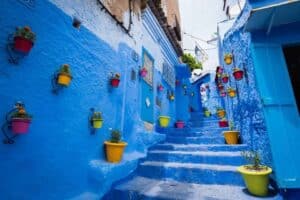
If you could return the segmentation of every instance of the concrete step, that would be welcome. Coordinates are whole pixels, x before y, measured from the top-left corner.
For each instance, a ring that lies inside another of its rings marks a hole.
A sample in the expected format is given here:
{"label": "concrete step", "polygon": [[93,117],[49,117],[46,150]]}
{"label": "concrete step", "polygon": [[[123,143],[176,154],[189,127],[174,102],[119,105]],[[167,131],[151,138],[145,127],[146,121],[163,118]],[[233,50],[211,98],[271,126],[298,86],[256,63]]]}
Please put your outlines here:
{"label": "concrete step", "polygon": [[[179,182],[171,179],[165,180],[161,180],[148,178],[139,176],[136,176],[131,179],[115,187],[103,200],[159,200],[226,200],[258,200],[262,198],[252,196],[247,193],[245,188],[240,186],[224,185],[218,185],[198,184]],[[270,191],[269,196],[262,199],[267,200],[281,200],[282,198],[274,193],[274,191]]]}
{"label": "concrete step", "polygon": [[177,181],[187,182],[192,183],[215,184],[219,184],[238,185],[242,186],[244,184],[241,176],[236,170],[238,166],[224,165],[201,164],[189,163],[167,162],[146,161],[140,164],[137,171],[139,175],[150,178],[160,179],[171,178]]}
{"label": "concrete step", "polygon": [[195,137],[189,137],[171,136],[167,136],[166,141],[166,142],[170,143],[185,144],[213,144],[225,144],[224,138],[223,136],[209,137],[201,137],[203,136]]}
{"label": "concrete step", "polygon": [[213,164],[234,165],[241,165],[246,164],[246,162],[242,156],[240,151],[231,152],[227,151],[221,151],[217,152],[211,151],[179,151],[159,150],[152,150],[148,152],[147,159],[149,161],[173,162],[186,163],[194,163]]}
{"label": "concrete step", "polygon": [[244,151],[248,149],[248,146],[244,144],[235,145],[219,144],[184,144],[168,143],[164,143],[162,144],[158,144],[150,148],[150,150],[165,150],[184,151],[232,151]]}

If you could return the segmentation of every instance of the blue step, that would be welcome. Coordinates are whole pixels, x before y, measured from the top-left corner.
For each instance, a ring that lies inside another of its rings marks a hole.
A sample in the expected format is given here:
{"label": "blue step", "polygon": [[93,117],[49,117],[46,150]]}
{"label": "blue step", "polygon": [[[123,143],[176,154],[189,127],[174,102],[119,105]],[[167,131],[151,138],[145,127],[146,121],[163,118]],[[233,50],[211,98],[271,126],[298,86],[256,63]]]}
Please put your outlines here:
{"label": "blue step", "polygon": [[241,176],[236,170],[238,166],[224,165],[199,164],[189,163],[165,162],[146,161],[140,164],[137,171],[139,175],[150,178],[161,179],[171,178],[177,181],[202,184],[219,184],[224,185],[222,184],[233,185],[240,185],[240,186],[244,185],[243,181]]}
{"label": "blue step", "polygon": [[[161,180],[148,178],[139,176],[136,176],[131,179],[115,187],[103,200],[256,200],[263,199],[259,197],[252,196],[245,192],[245,188],[240,186],[225,185],[221,185],[195,184],[179,182],[171,179],[167,180]],[[269,196],[263,198],[265,200],[282,200],[281,196],[274,194],[271,189]]]}
{"label": "blue step", "polygon": [[167,142],[171,143],[184,144],[213,144],[211,143],[218,144],[225,144],[224,137],[219,136],[215,137],[181,137],[167,136],[166,141]]}
{"label": "blue step", "polygon": [[247,164],[241,155],[241,152],[238,151],[234,152],[224,152],[218,151],[220,152],[208,151],[178,151],[158,150],[152,150],[148,152],[147,160],[150,161],[172,162],[189,163],[200,163],[213,164],[234,165],[240,165]]}
{"label": "blue step", "polygon": [[249,149],[249,148],[247,145],[243,144],[237,145],[217,144],[184,144],[168,143],[164,143],[162,144],[158,144],[154,146],[151,147],[150,150],[167,150],[186,151],[245,151]]}

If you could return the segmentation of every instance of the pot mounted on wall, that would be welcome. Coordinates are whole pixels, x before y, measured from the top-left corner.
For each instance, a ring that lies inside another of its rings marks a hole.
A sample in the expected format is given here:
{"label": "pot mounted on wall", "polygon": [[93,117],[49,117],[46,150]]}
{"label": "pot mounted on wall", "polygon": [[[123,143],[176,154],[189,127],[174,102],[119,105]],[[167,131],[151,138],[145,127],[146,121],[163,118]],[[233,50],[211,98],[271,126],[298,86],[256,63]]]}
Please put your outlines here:
{"label": "pot mounted on wall", "polygon": [[228,65],[230,65],[231,64],[233,59],[233,55],[230,53],[226,53],[224,56],[224,62]]}
{"label": "pot mounted on wall", "polygon": [[120,81],[120,74],[118,73],[116,73],[111,77],[110,82],[111,86],[114,88],[118,88]]}
{"label": "pot mounted on wall", "polygon": [[225,73],[223,74],[222,75],[222,82],[224,83],[228,83],[229,79],[229,75]]}
{"label": "pot mounted on wall", "polygon": [[102,128],[103,124],[103,123],[102,113],[100,112],[95,111],[95,109],[93,108],[89,109],[91,110],[91,116],[89,117],[90,127],[91,125],[92,134],[94,134],[96,130]]}
{"label": "pot mounted on wall", "polygon": [[52,81],[53,93],[57,93],[58,91],[64,87],[68,87],[70,84],[73,77],[72,78],[70,67],[68,64],[62,64],[58,72],[55,73],[52,79]]}
{"label": "pot mounted on wall", "polygon": [[[27,113],[25,109],[25,105],[21,102],[17,102],[12,110],[7,113],[5,117],[6,121],[3,125],[2,131],[5,137],[4,141],[4,144],[13,144],[14,140],[13,139],[17,136],[21,134],[25,134],[28,132],[29,128],[32,118],[32,116]],[[12,136],[9,136],[8,132],[12,132]]]}
{"label": "pot mounted on wall", "polygon": [[235,80],[239,81],[239,80],[243,79],[244,72],[242,72],[244,71],[238,68],[234,68],[233,71],[233,75],[235,79]]}
{"label": "pot mounted on wall", "polygon": [[142,78],[146,77],[148,73],[147,69],[144,67],[142,68],[141,68],[139,73]]}

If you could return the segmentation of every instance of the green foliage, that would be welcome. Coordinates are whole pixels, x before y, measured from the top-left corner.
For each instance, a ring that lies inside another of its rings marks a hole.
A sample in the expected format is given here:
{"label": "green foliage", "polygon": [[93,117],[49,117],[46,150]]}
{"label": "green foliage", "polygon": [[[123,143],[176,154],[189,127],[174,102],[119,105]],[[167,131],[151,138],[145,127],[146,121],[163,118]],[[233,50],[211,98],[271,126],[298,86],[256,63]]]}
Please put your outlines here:
{"label": "green foliage", "polygon": [[36,38],[35,34],[31,31],[30,27],[26,26],[22,28],[20,27],[18,27],[14,35],[14,37],[21,37],[31,41],[33,43],[34,43]]}
{"label": "green foliage", "polygon": [[68,64],[63,64],[60,69],[60,73],[62,73],[67,74],[71,76],[71,72],[70,68]]}
{"label": "green foliage", "polygon": [[114,143],[119,143],[121,139],[121,134],[119,130],[112,130],[111,135],[111,142]]}
{"label": "green foliage", "polygon": [[17,118],[30,119],[33,117],[25,112],[15,111],[17,112],[14,112],[11,116],[11,118]]}
{"label": "green foliage", "polygon": [[248,166],[248,169],[253,170],[263,170],[267,167],[261,165],[261,161],[259,153],[255,151],[244,151],[241,153],[242,155],[251,165]]}
{"label": "green foliage", "polygon": [[232,131],[234,130],[234,125],[233,121],[230,121],[229,124],[229,130]]}
{"label": "green foliage", "polygon": [[182,62],[186,63],[190,68],[191,72],[192,71],[195,69],[202,69],[202,63],[198,62],[195,58],[195,57],[188,53],[186,55],[186,53],[182,55]]}
{"label": "green foliage", "polygon": [[101,112],[94,112],[93,115],[92,119],[95,120],[102,120],[102,117]]}

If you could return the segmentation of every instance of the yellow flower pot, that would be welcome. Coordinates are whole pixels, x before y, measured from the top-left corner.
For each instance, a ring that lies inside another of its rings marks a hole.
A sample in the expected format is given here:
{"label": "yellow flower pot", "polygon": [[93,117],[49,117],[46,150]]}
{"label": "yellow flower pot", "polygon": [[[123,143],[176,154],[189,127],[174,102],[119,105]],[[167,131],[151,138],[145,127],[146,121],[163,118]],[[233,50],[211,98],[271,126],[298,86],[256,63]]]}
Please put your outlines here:
{"label": "yellow flower pot", "polygon": [[225,138],[226,143],[229,144],[238,144],[239,131],[224,131],[223,134]]}
{"label": "yellow flower pot", "polygon": [[206,117],[210,117],[211,114],[210,111],[204,111],[205,118]]}
{"label": "yellow flower pot", "polygon": [[225,55],[224,60],[224,62],[228,65],[230,65],[231,64],[233,59],[232,56],[233,55]]}
{"label": "yellow flower pot", "polygon": [[68,86],[69,85],[72,78],[69,74],[64,73],[60,73],[58,76],[58,84],[65,86]]}
{"label": "yellow flower pot", "polygon": [[249,169],[245,166],[241,166],[236,170],[242,174],[243,178],[249,192],[254,195],[259,196],[267,196],[268,192],[269,179],[269,175],[272,171],[272,169],[268,167],[267,166],[265,170],[256,171],[258,170],[251,170]]}
{"label": "yellow flower pot", "polygon": [[117,163],[121,161],[122,159],[124,150],[127,145],[128,144],[124,142],[114,143],[107,141],[104,142],[106,150],[106,155],[107,161],[113,163]]}
{"label": "yellow flower pot", "polygon": [[101,128],[103,124],[103,120],[101,119],[95,119],[91,120],[93,121],[93,128],[97,129]]}
{"label": "yellow flower pot", "polygon": [[235,97],[236,95],[236,91],[233,89],[229,89],[227,92],[230,97]]}
{"label": "yellow flower pot", "polygon": [[219,118],[224,118],[226,113],[225,110],[219,110],[218,109],[217,114]]}
{"label": "yellow flower pot", "polygon": [[159,122],[161,127],[168,127],[169,121],[170,121],[170,117],[166,116],[160,116],[159,118]]}

